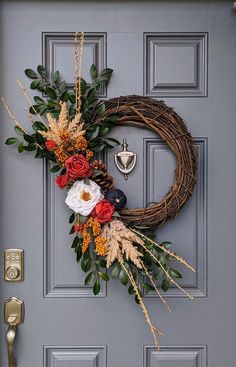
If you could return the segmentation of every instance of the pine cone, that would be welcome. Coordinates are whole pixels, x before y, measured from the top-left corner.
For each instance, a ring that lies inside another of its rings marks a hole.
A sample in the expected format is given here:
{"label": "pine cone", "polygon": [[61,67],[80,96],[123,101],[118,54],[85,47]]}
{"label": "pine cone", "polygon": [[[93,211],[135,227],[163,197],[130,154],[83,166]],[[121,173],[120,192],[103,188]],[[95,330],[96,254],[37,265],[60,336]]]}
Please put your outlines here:
{"label": "pine cone", "polygon": [[108,172],[106,166],[102,160],[96,160],[91,163],[91,164],[94,169],[99,170],[103,172],[104,173],[94,178],[93,180],[101,187],[102,191],[106,192],[107,191],[111,189],[114,189],[113,178]]}

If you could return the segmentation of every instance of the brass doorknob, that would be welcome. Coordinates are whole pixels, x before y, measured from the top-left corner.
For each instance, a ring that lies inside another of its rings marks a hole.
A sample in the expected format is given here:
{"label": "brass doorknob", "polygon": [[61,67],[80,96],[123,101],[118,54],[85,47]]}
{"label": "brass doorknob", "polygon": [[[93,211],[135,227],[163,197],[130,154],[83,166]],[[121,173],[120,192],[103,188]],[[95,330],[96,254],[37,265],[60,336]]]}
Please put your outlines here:
{"label": "brass doorknob", "polygon": [[5,323],[9,325],[6,335],[7,344],[8,352],[8,367],[16,367],[16,364],[14,356],[14,344],[16,336],[17,326],[23,323],[24,321],[24,302],[21,300],[15,297],[11,297],[4,302],[4,317]]}

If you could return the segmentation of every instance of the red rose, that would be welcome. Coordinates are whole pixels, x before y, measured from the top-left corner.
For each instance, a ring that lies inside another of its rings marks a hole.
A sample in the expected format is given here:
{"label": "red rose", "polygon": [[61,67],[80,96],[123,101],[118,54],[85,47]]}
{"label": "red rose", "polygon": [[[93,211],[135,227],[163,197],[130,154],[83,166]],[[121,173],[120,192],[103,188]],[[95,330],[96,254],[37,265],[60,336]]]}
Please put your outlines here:
{"label": "red rose", "polygon": [[67,179],[67,175],[60,175],[62,176],[57,176],[55,181],[58,187],[62,189],[63,189],[67,186],[68,182]]}
{"label": "red rose", "polygon": [[70,157],[65,161],[65,165],[67,174],[70,179],[75,180],[78,178],[83,178],[90,177],[92,174],[93,170],[87,159],[81,154],[77,155],[75,155]]}
{"label": "red rose", "polygon": [[53,150],[57,148],[57,144],[52,140],[47,140],[45,144],[47,149],[49,150]]}
{"label": "red rose", "polygon": [[76,233],[81,232],[83,228],[83,224],[81,222],[80,224],[76,223],[74,226],[74,230]]}
{"label": "red rose", "polygon": [[115,208],[114,207],[108,200],[104,199],[99,202],[96,205],[91,214],[98,222],[103,223],[107,222],[112,220],[112,217],[114,213]]}

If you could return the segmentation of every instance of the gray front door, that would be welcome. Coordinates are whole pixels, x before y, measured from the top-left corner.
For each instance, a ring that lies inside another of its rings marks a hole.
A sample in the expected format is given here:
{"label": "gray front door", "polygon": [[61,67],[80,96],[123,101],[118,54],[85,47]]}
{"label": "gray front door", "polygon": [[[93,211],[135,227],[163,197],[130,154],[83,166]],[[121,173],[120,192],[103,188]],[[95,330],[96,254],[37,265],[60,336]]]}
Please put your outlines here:
{"label": "gray front door", "polygon": [[[182,286],[196,298],[191,302],[173,287],[167,296],[174,313],[169,315],[156,297],[148,293],[145,298],[153,320],[166,334],[161,340],[161,352],[156,352],[151,335],[141,312],[125,288],[115,281],[107,286],[103,284],[100,295],[95,298],[90,287],[83,287],[84,276],[75,260],[68,234],[68,210],[64,203],[64,193],[55,187],[53,176],[47,173],[41,161],[33,160],[30,153],[19,156],[13,148],[4,146],[4,141],[13,131],[7,115],[1,110],[1,250],[12,247],[25,249],[25,280],[21,283],[6,283],[1,278],[1,308],[5,299],[15,295],[25,301],[25,323],[17,330],[16,353],[17,367],[207,367],[234,367],[236,362],[235,352],[236,306],[235,289],[236,227],[235,222],[236,138],[235,104],[236,14],[233,8],[233,1],[116,1],[1,1],[1,93],[7,100],[17,118],[26,126],[28,122],[25,110],[25,101],[16,84],[17,78],[27,82],[23,70],[28,67],[35,68],[43,61],[49,71],[59,69],[68,83],[73,81],[73,31],[86,31],[86,36],[83,73],[86,79],[89,67],[94,61],[100,69],[106,66],[114,68],[114,75],[108,89],[101,92],[102,99],[131,94],[143,95],[163,100],[184,118],[197,144],[199,155],[198,181],[193,197],[175,220],[169,221],[157,234],[158,239],[173,241],[173,248],[197,268],[196,275],[184,270]],[[149,131],[128,127],[114,129],[113,136],[119,139],[127,138],[130,149],[137,153],[138,159],[137,167],[126,182],[114,166],[114,151],[107,156],[108,167],[118,186],[127,193],[129,207],[143,207],[147,202],[160,200],[172,183],[176,160],[163,142]],[[7,354],[5,338],[6,326],[1,318],[1,366],[7,367]]]}

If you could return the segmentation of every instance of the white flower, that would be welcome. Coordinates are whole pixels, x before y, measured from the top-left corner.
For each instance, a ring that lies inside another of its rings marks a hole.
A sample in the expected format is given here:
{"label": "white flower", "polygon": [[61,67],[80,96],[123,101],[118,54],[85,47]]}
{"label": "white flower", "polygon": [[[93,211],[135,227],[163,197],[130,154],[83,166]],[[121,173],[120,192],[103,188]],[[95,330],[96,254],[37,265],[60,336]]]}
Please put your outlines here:
{"label": "white flower", "polygon": [[105,197],[101,194],[101,189],[93,180],[89,180],[87,185],[84,180],[79,180],[81,181],[76,181],[68,192],[65,202],[74,212],[85,216],[89,215],[97,203]]}

